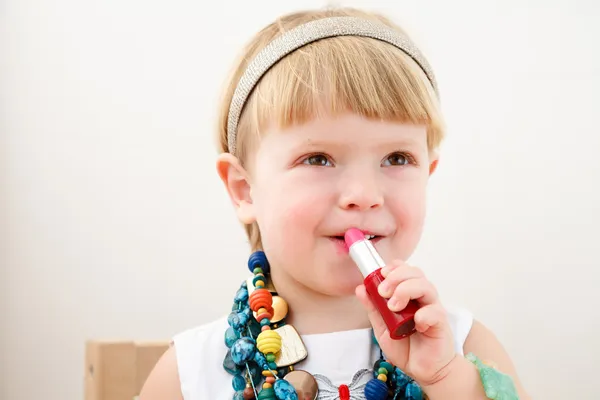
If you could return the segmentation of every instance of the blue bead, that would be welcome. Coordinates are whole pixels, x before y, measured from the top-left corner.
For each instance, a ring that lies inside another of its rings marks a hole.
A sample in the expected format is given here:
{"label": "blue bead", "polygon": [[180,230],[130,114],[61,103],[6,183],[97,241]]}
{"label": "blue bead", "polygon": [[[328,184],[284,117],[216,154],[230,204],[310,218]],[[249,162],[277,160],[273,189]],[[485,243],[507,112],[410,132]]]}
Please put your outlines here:
{"label": "blue bead", "polygon": [[398,368],[395,368],[392,378],[394,384],[396,388],[403,388],[411,382],[412,380],[411,378]]}
{"label": "blue bead", "polygon": [[243,393],[243,391],[237,391],[234,393],[233,400],[244,400]]}
{"label": "blue bead", "polygon": [[377,379],[371,379],[366,385],[364,389],[364,393],[367,400],[385,400],[388,395],[388,390],[387,385],[383,382]]}
{"label": "blue bead", "polygon": [[259,352],[255,352],[254,357],[254,361],[264,370],[268,369],[268,364],[263,354]]}
{"label": "blue bead", "polygon": [[237,391],[242,391],[244,390],[246,386],[246,382],[244,378],[241,374],[236,374],[233,379],[232,382],[233,389]]}
{"label": "blue bead", "polygon": [[405,396],[406,400],[423,400],[423,394],[421,389],[415,381],[408,383],[407,387],[406,385]]}
{"label": "blue bead", "polygon": [[233,327],[229,327],[226,331],[224,336],[225,343],[228,348],[231,348],[234,342],[240,337],[239,333],[235,331]]}
{"label": "blue bead", "polygon": [[277,364],[274,362],[269,362],[268,365],[271,370],[276,370],[277,368]]}
{"label": "blue bead", "polygon": [[228,322],[230,326],[234,328],[238,332],[242,330],[248,322],[250,318],[250,310],[244,310],[238,311],[234,311],[228,315]]}
{"label": "blue bead", "polygon": [[273,385],[277,399],[280,400],[298,400],[298,396],[296,391],[294,387],[290,383],[283,379],[279,379]]}
{"label": "blue bead", "polygon": [[256,350],[256,345],[254,340],[250,338],[246,337],[242,337],[235,342],[231,348],[231,355],[233,360],[236,364],[240,366],[245,365],[246,362],[250,360],[255,356]]}
{"label": "blue bead", "polygon": [[258,267],[262,269],[265,274],[268,274],[270,270],[269,264],[265,254],[263,251],[255,251],[249,258],[248,263],[248,267],[251,273],[253,273],[254,269]]}
{"label": "blue bead", "polygon": [[234,375],[240,372],[241,368],[234,363],[231,353],[231,349],[230,351],[229,349],[224,359],[223,364],[224,369],[230,374]]}
{"label": "blue bead", "polygon": [[235,302],[244,302],[247,300],[248,300],[249,295],[248,294],[248,290],[245,288],[239,288],[234,299]]}

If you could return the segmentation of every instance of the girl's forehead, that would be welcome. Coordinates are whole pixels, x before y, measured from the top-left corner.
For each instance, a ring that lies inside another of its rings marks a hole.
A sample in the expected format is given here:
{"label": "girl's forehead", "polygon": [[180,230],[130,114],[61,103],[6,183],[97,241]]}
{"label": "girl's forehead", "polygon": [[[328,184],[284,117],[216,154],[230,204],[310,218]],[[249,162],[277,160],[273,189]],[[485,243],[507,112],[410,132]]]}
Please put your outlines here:
{"label": "girl's forehead", "polygon": [[263,140],[282,144],[286,144],[290,146],[299,145],[310,147],[316,147],[325,145],[352,146],[370,144],[427,145],[427,126],[416,124],[370,119],[352,114],[316,118],[304,123],[282,128],[272,128],[265,132]]}

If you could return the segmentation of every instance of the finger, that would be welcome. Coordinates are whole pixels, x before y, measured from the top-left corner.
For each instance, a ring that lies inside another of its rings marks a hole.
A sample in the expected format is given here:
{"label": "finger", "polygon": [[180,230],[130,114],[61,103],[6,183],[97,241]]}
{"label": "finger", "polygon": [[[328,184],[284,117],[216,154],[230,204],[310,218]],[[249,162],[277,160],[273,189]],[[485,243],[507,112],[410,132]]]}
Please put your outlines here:
{"label": "finger", "polygon": [[422,305],[427,305],[435,303],[438,301],[438,293],[432,283],[423,278],[414,278],[412,279],[406,280],[398,284],[388,302],[388,307],[393,311],[399,311],[405,308],[410,300],[417,300]]}
{"label": "finger", "polygon": [[426,334],[431,337],[443,337],[448,324],[447,323],[447,318],[445,309],[438,303],[425,306],[419,309],[415,314],[414,318],[415,324],[415,328],[418,332]]}
{"label": "finger", "polygon": [[403,264],[395,267],[388,274],[378,288],[378,291],[381,296],[385,298],[390,298],[398,284],[404,281],[409,279],[420,278],[424,277],[424,273],[420,269]]}
{"label": "finger", "polygon": [[382,274],[385,279],[391,271],[401,266],[406,265],[402,260],[395,260],[385,266],[381,269],[381,274]]}
{"label": "finger", "polygon": [[385,334],[388,332],[387,326],[381,315],[376,308],[370,299],[367,293],[364,285],[361,285],[356,288],[356,295],[359,299],[367,311],[368,317],[373,328],[375,336],[378,340]]}

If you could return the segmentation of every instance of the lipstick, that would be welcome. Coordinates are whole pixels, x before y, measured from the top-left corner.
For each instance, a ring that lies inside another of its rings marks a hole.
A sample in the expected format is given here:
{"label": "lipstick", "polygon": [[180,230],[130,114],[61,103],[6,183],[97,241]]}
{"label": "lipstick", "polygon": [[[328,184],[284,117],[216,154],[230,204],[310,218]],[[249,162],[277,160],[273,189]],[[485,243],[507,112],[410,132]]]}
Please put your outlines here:
{"label": "lipstick", "polygon": [[359,229],[352,228],[346,232],[344,238],[349,250],[349,254],[360,270],[364,278],[364,283],[367,292],[372,302],[378,310],[387,326],[391,338],[396,340],[408,337],[415,332],[414,315],[419,308],[418,304],[415,300],[411,300],[403,310],[395,312],[389,309],[386,299],[381,296],[378,292],[378,286],[384,279],[380,269],[386,265],[372,244]]}

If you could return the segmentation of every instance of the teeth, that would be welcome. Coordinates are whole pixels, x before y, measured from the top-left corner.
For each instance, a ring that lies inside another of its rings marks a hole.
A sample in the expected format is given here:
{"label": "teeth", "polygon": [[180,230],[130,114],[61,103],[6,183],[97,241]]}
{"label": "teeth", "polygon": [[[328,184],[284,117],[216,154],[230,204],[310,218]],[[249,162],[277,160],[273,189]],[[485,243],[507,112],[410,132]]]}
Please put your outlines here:
{"label": "teeth", "polygon": [[375,238],[375,235],[365,235],[365,237],[367,240],[371,240],[371,239]]}

